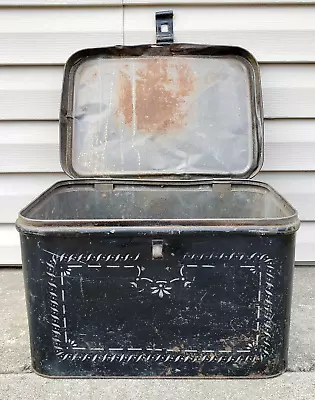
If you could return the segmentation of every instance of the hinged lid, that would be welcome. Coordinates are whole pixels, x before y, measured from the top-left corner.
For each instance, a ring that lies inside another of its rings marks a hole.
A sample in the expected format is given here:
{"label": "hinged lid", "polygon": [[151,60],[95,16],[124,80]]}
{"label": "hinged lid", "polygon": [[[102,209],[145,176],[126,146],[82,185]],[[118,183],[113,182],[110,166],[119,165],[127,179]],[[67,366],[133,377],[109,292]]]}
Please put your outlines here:
{"label": "hinged lid", "polygon": [[170,177],[175,176],[192,177],[241,178],[253,176],[261,167],[263,154],[262,104],[259,71],[256,61],[246,50],[233,47],[219,47],[189,44],[170,44],[166,45],[121,46],[109,48],[83,50],[73,55],[66,64],[60,116],[61,149],[62,167],[67,174],[73,177]]}

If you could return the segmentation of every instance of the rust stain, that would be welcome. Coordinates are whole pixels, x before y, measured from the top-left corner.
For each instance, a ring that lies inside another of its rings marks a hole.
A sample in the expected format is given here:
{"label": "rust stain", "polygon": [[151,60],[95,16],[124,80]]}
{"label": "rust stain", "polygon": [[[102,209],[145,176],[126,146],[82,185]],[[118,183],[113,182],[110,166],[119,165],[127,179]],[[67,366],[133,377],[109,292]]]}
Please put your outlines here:
{"label": "rust stain", "polygon": [[120,71],[119,78],[119,87],[120,85],[119,94],[119,112],[123,114],[125,120],[125,124],[131,126],[132,124],[133,109],[132,102],[132,84],[128,74],[124,71]]}
{"label": "rust stain", "polygon": [[185,104],[189,95],[194,91],[196,79],[195,75],[189,66],[183,63],[179,64],[165,59],[150,59],[145,61],[144,65],[138,68],[133,71],[131,66],[120,71],[119,78],[119,97],[117,115],[123,117],[125,124],[131,127],[134,125],[138,131],[163,133],[181,128],[187,124],[187,112],[185,109]]}

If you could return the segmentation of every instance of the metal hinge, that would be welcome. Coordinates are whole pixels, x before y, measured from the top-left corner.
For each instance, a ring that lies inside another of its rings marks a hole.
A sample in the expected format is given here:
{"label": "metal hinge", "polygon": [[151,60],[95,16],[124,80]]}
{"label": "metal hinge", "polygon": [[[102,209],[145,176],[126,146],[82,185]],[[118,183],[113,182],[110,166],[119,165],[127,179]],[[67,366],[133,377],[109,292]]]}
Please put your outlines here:
{"label": "metal hinge", "polygon": [[156,12],[156,43],[159,44],[169,44],[174,42],[173,20],[173,11],[169,10],[170,11],[164,11]]}

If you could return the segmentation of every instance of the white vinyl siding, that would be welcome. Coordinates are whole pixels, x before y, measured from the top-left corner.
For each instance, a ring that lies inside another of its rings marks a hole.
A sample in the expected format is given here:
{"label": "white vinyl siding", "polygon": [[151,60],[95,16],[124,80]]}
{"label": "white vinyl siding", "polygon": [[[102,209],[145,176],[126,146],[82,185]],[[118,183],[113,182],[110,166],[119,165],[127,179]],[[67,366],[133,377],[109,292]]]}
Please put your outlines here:
{"label": "white vinyl siding", "polygon": [[265,159],[263,170],[255,179],[268,182],[291,202],[298,210],[302,223],[297,239],[297,262],[302,263],[315,262],[315,23],[315,1],[278,1],[230,0],[189,2],[185,0],[161,1],[127,0],[90,0],[48,0],[1,0],[0,5],[0,243],[0,265],[20,264],[19,236],[13,227],[18,211],[56,181],[68,178],[62,172],[59,161],[58,115],[64,62],[73,52],[82,48],[122,44],[124,39],[126,44],[155,43],[155,11],[169,9],[174,11],[175,41],[180,42],[239,45],[246,48],[254,54],[261,66],[265,116]]}
{"label": "white vinyl siding", "polygon": [[121,7],[62,7],[58,8],[36,7],[0,8],[0,65],[22,65],[41,65],[45,64],[50,65],[63,64],[72,53],[84,47],[95,47],[122,44],[123,36],[122,31],[123,15]]}

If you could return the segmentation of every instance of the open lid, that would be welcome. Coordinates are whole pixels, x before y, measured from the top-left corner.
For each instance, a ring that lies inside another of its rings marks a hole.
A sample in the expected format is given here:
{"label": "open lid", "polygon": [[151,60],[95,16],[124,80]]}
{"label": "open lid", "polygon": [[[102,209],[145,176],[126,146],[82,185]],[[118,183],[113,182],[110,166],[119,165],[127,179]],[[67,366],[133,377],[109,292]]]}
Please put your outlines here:
{"label": "open lid", "polygon": [[179,176],[192,177],[241,178],[253,176],[261,167],[263,156],[262,104],[259,71],[257,63],[249,53],[241,48],[183,44],[124,46],[83,50],[75,54],[68,60],[65,70],[60,118],[61,154],[62,168],[71,177],[173,177]]}

